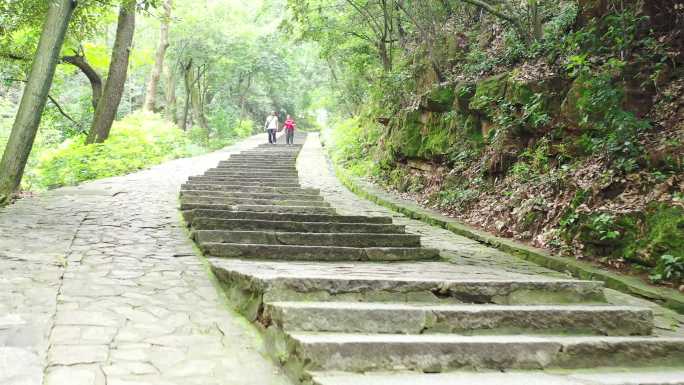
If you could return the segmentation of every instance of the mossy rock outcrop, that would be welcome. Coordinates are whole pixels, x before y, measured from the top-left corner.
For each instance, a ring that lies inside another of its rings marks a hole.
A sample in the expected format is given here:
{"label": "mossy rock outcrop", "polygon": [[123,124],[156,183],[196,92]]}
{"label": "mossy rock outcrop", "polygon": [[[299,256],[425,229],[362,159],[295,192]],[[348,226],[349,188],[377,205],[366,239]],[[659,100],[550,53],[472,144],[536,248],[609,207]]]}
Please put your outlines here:
{"label": "mossy rock outcrop", "polygon": [[470,109],[486,114],[490,112],[494,105],[505,97],[506,93],[507,85],[510,74],[508,73],[503,73],[501,74],[495,75],[480,81],[476,85],[474,94],[469,104]]}
{"label": "mossy rock outcrop", "polygon": [[512,104],[524,106],[534,101],[535,95],[541,95],[541,101],[545,110],[554,115],[560,113],[562,103],[567,93],[569,87],[568,82],[558,76],[546,78],[541,80],[525,81],[519,80],[511,76],[507,81],[505,99]]}
{"label": "mossy rock outcrop", "polygon": [[455,93],[453,86],[449,85],[441,85],[433,88],[426,96],[424,101],[421,105],[422,109],[433,112],[446,112],[451,110],[454,103]]}

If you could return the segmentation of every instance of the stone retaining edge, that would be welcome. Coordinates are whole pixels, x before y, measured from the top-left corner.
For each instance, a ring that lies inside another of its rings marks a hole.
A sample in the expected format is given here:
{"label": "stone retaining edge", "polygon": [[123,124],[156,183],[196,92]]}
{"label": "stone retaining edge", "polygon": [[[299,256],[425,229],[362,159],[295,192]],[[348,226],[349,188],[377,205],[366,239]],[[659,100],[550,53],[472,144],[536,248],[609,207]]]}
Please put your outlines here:
{"label": "stone retaining edge", "polygon": [[415,204],[393,196],[378,188],[349,174],[346,170],[330,161],[337,177],[345,187],[359,196],[387,208],[428,224],[446,229],[454,233],[477,241],[555,271],[566,272],[579,279],[604,281],[606,287],[656,302],[679,313],[684,315],[684,294],[673,289],[650,286],[636,277],[621,275],[595,266],[589,263],[551,254],[544,250],[509,239],[501,238],[469,226],[433,210],[422,208]]}

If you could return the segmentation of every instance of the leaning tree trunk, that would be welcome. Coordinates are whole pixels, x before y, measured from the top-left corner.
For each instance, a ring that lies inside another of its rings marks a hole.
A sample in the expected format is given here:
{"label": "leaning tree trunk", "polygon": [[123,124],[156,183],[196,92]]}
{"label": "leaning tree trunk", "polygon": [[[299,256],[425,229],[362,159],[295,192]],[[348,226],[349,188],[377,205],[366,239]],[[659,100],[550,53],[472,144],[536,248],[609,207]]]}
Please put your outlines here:
{"label": "leaning tree trunk", "polygon": [[76,6],[76,0],[56,0],[50,2],[38,46],[28,79],[4,154],[0,163],[0,204],[7,203],[12,195],[19,187],[28,157],[30,153],[41,120],[41,116],[46,103],[69,22]]}
{"label": "leaning tree trunk", "polygon": [[159,44],[156,53],[155,61],[146,90],[146,95],[143,107],[144,112],[145,111],[153,112],[156,104],[157,90],[163,68],[166,51],[169,45],[169,28],[171,16],[172,4],[172,0],[166,0],[164,3],[164,15],[161,24]]}
{"label": "leaning tree trunk", "polygon": [[135,12],[136,0],[126,0],[121,6],[119,15],[116,35],[109,72],[101,99],[96,109],[94,119],[86,143],[101,143],[105,141],[109,135],[117,111],[122,97],[127,76],[128,65],[135,27]]}
{"label": "leaning tree trunk", "polygon": [[80,54],[81,55],[67,56],[63,57],[62,61],[73,65],[80,69],[90,82],[92,91],[92,105],[94,110],[97,109],[97,105],[102,94],[102,79],[95,69],[88,63],[84,55]]}

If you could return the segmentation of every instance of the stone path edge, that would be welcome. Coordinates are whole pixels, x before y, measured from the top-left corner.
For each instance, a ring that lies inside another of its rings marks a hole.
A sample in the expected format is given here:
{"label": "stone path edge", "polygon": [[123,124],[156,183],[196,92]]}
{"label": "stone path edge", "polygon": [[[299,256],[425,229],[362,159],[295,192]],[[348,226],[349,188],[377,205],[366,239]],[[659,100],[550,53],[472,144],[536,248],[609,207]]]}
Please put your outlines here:
{"label": "stone path edge", "polygon": [[474,228],[433,210],[423,208],[411,202],[388,193],[352,175],[341,166],[332,161],[326,150],[326,155],[334,170],[337,177],[345,187],[357,195],[372,202],[412,218],[434,226],[441,227],[458,235],[466,237],[555,271],[566,272],[577,278],[585,280],[599,280],[604,281],[606,287],[653,301],[684,315],[684,294],[673,289],[654,287],[642,282],[638,277],[624,276],[599,268],[589,263],[551,254],[544,250],[523,244],[510,239],[501,238]]}

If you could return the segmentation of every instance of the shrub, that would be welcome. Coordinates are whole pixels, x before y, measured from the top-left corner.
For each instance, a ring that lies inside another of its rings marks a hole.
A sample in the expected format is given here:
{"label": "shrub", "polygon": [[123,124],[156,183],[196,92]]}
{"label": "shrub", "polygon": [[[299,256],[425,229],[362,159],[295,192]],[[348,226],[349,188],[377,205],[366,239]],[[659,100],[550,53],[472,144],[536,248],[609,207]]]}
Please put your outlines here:
{"label": "shrub", "polygon": [[105,143],[86,145],[82,136],[69,139],[56,148],[48,150],[40,156],[33,175],[34,183],[37,187],[48,188],[76,184],[83,181],[126,174],[170,159],[193,155],[204,152],[203,148],[192,143],[188,135],[157,115],[139,113],[131,115],[115,123],[110,136]]}

